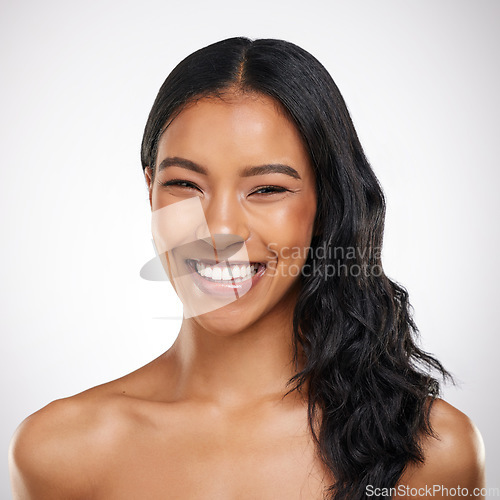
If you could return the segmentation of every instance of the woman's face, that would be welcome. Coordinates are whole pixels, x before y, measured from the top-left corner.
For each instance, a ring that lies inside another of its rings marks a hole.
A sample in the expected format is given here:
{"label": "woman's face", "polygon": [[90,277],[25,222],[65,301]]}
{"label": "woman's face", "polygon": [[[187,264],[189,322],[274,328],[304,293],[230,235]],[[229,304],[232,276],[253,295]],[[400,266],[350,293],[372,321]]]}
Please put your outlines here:
{"label": "woman's face", "polygon": [[196,304],[221,303],[220,307],[201,308],[190,316],[204,327],[220,335],[241,331],[273,312],[292,311],[301,268],[305,262],[312,235],[316,209],[315,180],[308,155],[296,127],[285,115],[271,98],[258,94],[230,94],[220,98],[204,98],[189,105],[174,119],[163,134],[159,142],[154,181],[146,168],[153,215],[164,209],[167,223],[159,230],[170,243],[159,252],[166,251],[170,278],[185,305],[196,311]]}

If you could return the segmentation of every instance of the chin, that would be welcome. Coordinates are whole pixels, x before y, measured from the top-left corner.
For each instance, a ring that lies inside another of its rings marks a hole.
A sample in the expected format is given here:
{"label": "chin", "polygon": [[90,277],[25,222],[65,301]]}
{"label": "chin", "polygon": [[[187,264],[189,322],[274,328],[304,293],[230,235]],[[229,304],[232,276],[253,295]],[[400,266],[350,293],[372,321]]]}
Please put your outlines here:
{"label": "chin", "polygon": [[220,307],[222,308],[189,319],[194,322],[202,328],[207,331],[218,337],[228,337],[241,332],[251,326],[255,321],[243,316],[241,312],[231,311],[233,312],[227,311],[228,307]]}
{"label": "chin", "polygon": [[257,324],[262,324],[271,317],[276,316],[280,317],[283,322],[291,317],[296,299],[297,286],[293,286],[284,293],[280,299],[266,303],[262,300],[257,303],[253,300],[245,300],[245,297],[230,304],[207,313],[190,318],[189,321],[193,321],[200,327],[216,336],[222,337],[226,337],[250,330],[257,326]]}
{"label": "chin", "polygon": [[249,328],[260,319],[260,315],[252,315],[249,310],[243,311],[241,307],[235,307],[235,304],[231,304],[213,311],[188,319],[194,322],[205,330],[211,333],[215,336],[226,337],[237,334]]}

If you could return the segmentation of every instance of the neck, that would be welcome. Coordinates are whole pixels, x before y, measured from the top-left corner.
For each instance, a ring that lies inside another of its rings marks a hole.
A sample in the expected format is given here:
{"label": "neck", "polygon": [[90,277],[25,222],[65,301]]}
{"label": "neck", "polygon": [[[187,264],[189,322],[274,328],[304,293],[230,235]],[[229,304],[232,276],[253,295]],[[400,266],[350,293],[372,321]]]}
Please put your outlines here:
{"label": "neck", "polygon": [[278,308],[243,330],[231,335],[222,335],[209,331],[193,318],[184,320],[179,334],[175,342],[167,354],[174,359],[176,384],[176,399],[183,399],[209,401],[222,406],[236,406],[256,403],[260,401],[281,399],[293,386],[286,383],[303,366],[303,360],[299,350],[299,360],[297,368],[293,360],[293,345],[292,310],[289,305]]}

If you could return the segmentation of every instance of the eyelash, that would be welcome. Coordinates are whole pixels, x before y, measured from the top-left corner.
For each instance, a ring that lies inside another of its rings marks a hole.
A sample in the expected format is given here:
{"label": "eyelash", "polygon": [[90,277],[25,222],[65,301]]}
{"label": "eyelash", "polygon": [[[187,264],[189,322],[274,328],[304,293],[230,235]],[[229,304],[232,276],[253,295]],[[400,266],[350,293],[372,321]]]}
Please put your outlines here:
{"label": "eyelash", "polygon": [[[290,191],[289,190],[283,187],[270,185],[267,186],[263,186],[252,192],[251,194],[264,194],[262,195],[269,194],[276,194]],[[270,190],[270,192],[264,193],[260,193],[258,192],[263,190]]]}
{"label": "eyelash", "polygon": [[[269,195],[282,193],[290,191],[284,187],[271,185],[265,185],[267,186],[262,186],[249,194]],[[197,186],[191,182],[179,179],[173,179],[160,184],[165,187],[172,186],[178,186],[182,188],[191,189],[195,189],[201,191],[201,189]],[[268,190],[268,192],[262,193],[263,190]]]}
{"label": "eyelash", "polygon": [[175,179],[173,180],[167,181],[163,183],[161,183],[161,185],[166,187],[171,186],[177,186],[185,188],[196,189],[201,191],[199,187],[192,183],[191,182],[179,179]]}

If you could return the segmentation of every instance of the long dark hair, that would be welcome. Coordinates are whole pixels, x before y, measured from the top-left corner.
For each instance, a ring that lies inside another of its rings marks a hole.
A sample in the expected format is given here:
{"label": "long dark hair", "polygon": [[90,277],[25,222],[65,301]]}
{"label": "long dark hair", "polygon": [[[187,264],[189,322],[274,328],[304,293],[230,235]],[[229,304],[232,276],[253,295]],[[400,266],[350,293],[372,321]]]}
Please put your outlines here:
{"label": "long dark hair", "polygon": [[271,39],[230,38],[200,49],[183,60],[171,73],[162,86],[151,110],[143,138],[141,156],[142,166],[154,168],[160,135],[171,120],[192,100],[220,94],[229,89],[262,93],[277,100],[296,125],[308,150],[315,173],[318,198],[315,233],[306,265],[316,271],[302,274],[300,292],[294,312],[294,362],[299,362],[299,345],[306,359],[303,369],[290,379],[291,391],[307,387],[309,425],[320,456],[336,480],[327,490],[334,499],[365,498],[367,486],[383,488],[394,487],[409,463],[423,463],[422,438],[433,433],[428,418],[432,403],[439,393],[439,382],[430,375],[435,370],[446,379],[449,375],[440,362],[419,348],[416,343],[417,329],[412,317],[407,290],[384,275],[380,255],[383,235],[385,204],[383,192],[365,156],[342,96],[328,72],[311,54],[289,42]]}

